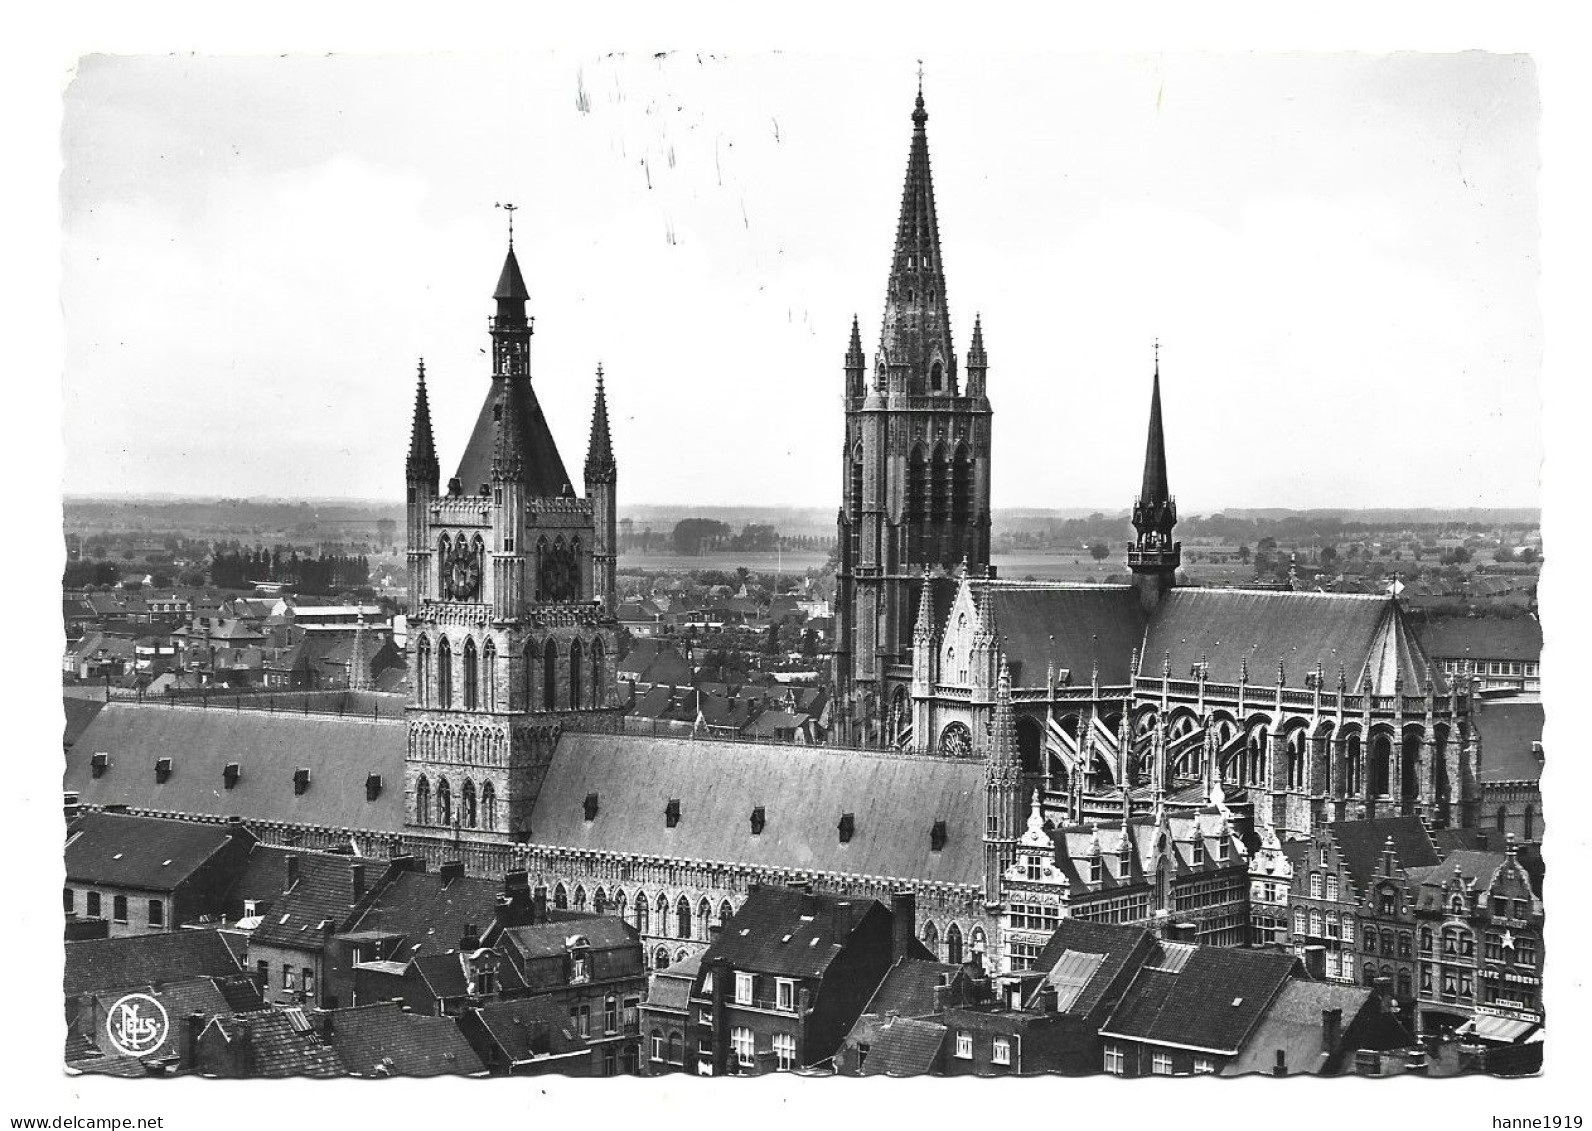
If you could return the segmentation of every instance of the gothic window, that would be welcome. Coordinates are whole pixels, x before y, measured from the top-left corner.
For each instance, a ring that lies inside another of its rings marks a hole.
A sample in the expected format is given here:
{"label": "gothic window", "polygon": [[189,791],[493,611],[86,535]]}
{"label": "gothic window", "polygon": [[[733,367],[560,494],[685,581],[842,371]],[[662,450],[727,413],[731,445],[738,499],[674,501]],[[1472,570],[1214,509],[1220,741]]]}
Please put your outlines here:
{"label": "gothic window", "polygon": [[478,673],[477,652],[473,638],[467,638],[462,652],[463,698],[465,710],[475,710],[478,706]]}
{"label": "gothic window", "polygon": [[641,935],[647,935],[650,931],[650,907],[644,892],[637,891],[634,907],[634,924]]}
{"label": "gothic window", "polygon": [[542,710],[547,711],[556,710],[557,652],[556,642],[550,636],[546,641],[543,653],[542,670],[543,679]]}
{"label": "gothic window", "polygon": [[1361,740],[1358,734],[1352,734],[1345,742],[1346,797],[1359,797],[1363,790],[1362,763],[1362,749]]}
{"label": "gothic window", "polygon": [[971,951],[976,956],[983,956],[986,951],[986,937],[982,927],[974,926],[970,936]]}
{"label": "gothic window", "polygon": [[437,665],[438,706],[444,709],[452,708],[452,653],[451,644],[445,636],[439,639]]}
{"label": "gothic window", "polygon": [[489,781],[483,783],[480,800],[481,808],[481,827],[488,830],[497,830],[497,801],[493,784]]}
{"label": "gothic window", "polygon": [[958,721],[948,725],[942,733],[940,743],[940,754],[948,756],[965,757],[971,754],[971,735],[967,727]]}
{"label": "gothic window", "polygon": [[444,826],[450,826],[453,822],[453,812],[451,790],[448,780],[444,777],[439,779],[437,786],[437,803],[438,823]]}
{"label": "gothic window", "polygon": [[1505,806],[1499,806],[1496,811],[1495,816],[1495,821],[1496,831],[1500,833],[1506,832],[1506,821],[1507,815]]}
{"label": "gothic window", "polygon": [[415,793],[415,818],[417,824],[426,825],[431,823],[431,792],[429,782],[425,775],[421,775],[416,782]]}
{"label": "gothic window", "polygon": [[477,815],[476,794],[474,784],[470,779],[466,778],[461,786],[460,795],[460,819],[463,827],[472,828],[477,827]]}
{"label": "gothic window", "polygon": [[1288,741],[1287,756],[1287,768],[1288,788],[1297,790],[1304,788],[1305,766],[1304,746],[1305,740],[1303,730],[1296,730]]}
{"label": "gothic window", "polygon": [[930,510],[930,520],[931,524],[944,524],[948,520],[951,507],[951,488],[949,464],[944,447],[938,444],[934,451],[932,464]]}
{"label": "gothic window", "polygon": [[958,445],[952,468],[952,523],[964,526],[971,522],[973,506],[973,479],[971,458],[966,445]]}
{"label": "gothic window", "polygon": [[708,931],[712,916],[712,910],[710,902],[705,896],[701,900],[697,909],[697,918],[696,927],[698,939],[705,941],[708,937]]}
{"label": "gothic window", "polygon": [[591,644],[591,670],[590,691],[591,707],[599,708],[605,705],[605,697],[603,691],[605,684],[605,659],[602,639],[598,637]]}
{"label": "gothic window", "polygon": [[580,912],[586,911],[587,903],[587,896],[583,885],[577,885],[574,891],[573,904],[573,910]]}
{"label": "gothic window", "polygon": [[1371,768],[1371,792],[1373,796],[1384,797],[1388,795],[1391,789],[1392,757],[1391,740],[1385,733],[1372,737],[1370,754]]}
{"label": "gothic window", "polygon": [[930,382],[931,391],[936,392],[941,392],[943,388],[944,380],[943,364],[937,360],[931,365]]}
{"label": "gothic window", "polygon": [[728,900],[724,900],[721,904],[719,910],[719,922],[726,925],[733,916],[733,908],[731,904]]}
{"label": "gothic window", "polygon": [[1527,841],[1533,841],[1536,835],[1534,806],[1528,805],[1524,808],[1522,828],[1522,838]]}
{"label": "gothic window", "polygon": [[908,523],[922,523],[927,519],[928,472],[924,449],[921,444],[914,446],[909,458],[908,471],[906,509]]}
{"label": "gothic window", "polygon": [[937,961],[940,955],[939,944],[939,932],[933,921],[926,921],[922,929],[921,940]]}
{"label": "gothic window", "polygon": [[1419,767],[1422,738],[1418,731],[1405,734],[1402,744],[1400,771],[1400,794],[1405,803],[1413,803],[1420,795]]}
{"label": "gothic window", "polygon": [[571,642],[569,657],[569,671],[568,704],[571,709],[577,710],[582,707],[582,680],[583,654],[580,640],[576,639]]}
{"label": "gothic window", "polygon": [[417,668],[416,689],[420,705],[427,706],[430,699],[430,687],[432,675],[432,652],[429,638],[421,635],[416,644]]}
{"label": "gothic window", "polygon": [[622,921],[628,920],[629,912],[629,903],[625,892],[621,889],[617,889],[613,896],[613,908],[615,916]]}
{"label": "gothic window", "polygon": [[568,897],[567,890],[562,881],[555,886],[553,896],[554,908],[560,910],[568,910]]}
{"label": "gothic window", "polygon": [[497,709],[496,682],[496,651],[494,642],[488,639],[485,644],[482,652],[481,677],[483,686],[482,703],[486,710],[492,711]]}
{"label": "gothic window", "polygon": [[665,894],[660,892],[656,900],[655,909],[658,926],[658,932],[661,937],[668,937],[669,904]]}
{"label": "gothic window", "polygon": [[683,894],[679,899],[676,906],[677,932],[677,937],[681,939],[688,939],[692,937],[691,931],[692,921],[692,911],[689,903]]}
{"label": "gothic window", "polygon": [[666,947],[659,946],[654,953],[653,958],[654,970],[664,970],[668,968],[670,964],[669,954]]}
{"label": "gothic window", "polygon": [[945,938],[946,952],[946,962],[952,965],[960,965],[963,960],[963,943],[962,934],[958,925],[953,923],[948,927]]}

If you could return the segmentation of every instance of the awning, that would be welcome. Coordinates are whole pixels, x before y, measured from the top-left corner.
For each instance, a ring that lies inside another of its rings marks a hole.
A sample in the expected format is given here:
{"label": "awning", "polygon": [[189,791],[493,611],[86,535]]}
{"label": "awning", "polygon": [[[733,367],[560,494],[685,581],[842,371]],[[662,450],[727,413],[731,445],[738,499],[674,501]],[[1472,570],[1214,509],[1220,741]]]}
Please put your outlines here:
{"label": "awning", "polygon": [[1514,1043],[1538,1027],[1538,1023],[1492,1015],[1477,1015],[1454,1032],[1456,1036],[1473,1036],[1482,1040],[1508,1044]]}

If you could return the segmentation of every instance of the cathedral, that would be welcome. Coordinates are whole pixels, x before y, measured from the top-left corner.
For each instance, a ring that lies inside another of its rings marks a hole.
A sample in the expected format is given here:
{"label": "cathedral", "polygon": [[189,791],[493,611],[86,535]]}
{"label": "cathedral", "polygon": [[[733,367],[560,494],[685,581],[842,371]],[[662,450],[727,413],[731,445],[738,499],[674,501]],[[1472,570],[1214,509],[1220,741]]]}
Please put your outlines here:
{"label": "cathedral", "polygon": [[1151,923],[1224,945],[1246,942],[1250,869],[1259,847],[1306,836],[1326,820],[1408,813],[1441,825],[1474,825],[1479,752],[1466,695],[1444,684],[1411,633],[1396,599],[1182,585],[1157,364],[1150,381],[1148,441],[1124,585],[1007,582],[990,566],[991,407],[981,324],[960,359],[951,332],[921,90],[916,105],[878,348],[870,368],[854,318],[846,357],[834,681],[843,741],[829,747],[627,734],[615,674],[616,462],[600,368],[579,496],[532,384],[530,294],[511,242],[492,297],[491,362],[475,423],[444,489],[422,363],[406,471],[410,688],[402,719],[170,705],[109,702],[66,752],[67,804],[217,822],[240,817],[266,842],[381,856],[408,852],[488,877],[525,869],[555,905],[622,916],[639,929],[653,969],[698,954],[755,883],[801,882],[862,898],[913,890],[920,938],[949,963],[979,956],[997,970],[1024,969],[1061,916]]}

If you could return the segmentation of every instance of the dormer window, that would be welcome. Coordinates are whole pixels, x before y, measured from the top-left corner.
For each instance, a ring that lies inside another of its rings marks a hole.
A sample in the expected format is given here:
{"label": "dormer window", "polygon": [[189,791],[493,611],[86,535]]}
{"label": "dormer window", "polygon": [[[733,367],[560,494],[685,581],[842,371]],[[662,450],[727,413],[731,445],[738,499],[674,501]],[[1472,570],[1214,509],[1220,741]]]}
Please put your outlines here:
{"label": "dormer window", "polygon": [[1092,884],[1098,884],[1102,882],[1103,878],[1103,863],[1101,858],[1097,855],[1090,858],[1089,879]]}
{"label": "dormer window", "polygon": [[383,781],[382,775],[372,773],[367,776],[365,788],[367,802],[372,802],[378,799],[382,790]]}
{"label": "dormer window", "polygon": [[155,765],[155,776],[157,783],[163,783],[170,778],[172,771],[172,759],[168,757],[157,758]]}
{"label": "dormer window", "polygon": [[583,804],[584,821],[593,822],[599,810],[599,795],[595,792],[586,794]]}
{"label": "dormer window", "polygon": [[108,767],[108,754],[104,752],[98,752],[92,755],[91,766],[92,777],[99,778],[104,774]]}
{"label": "dormer window", "polygon": [[303,795],[310,786],[310,768],[300,768],[295,771],[293,778],[294,795]]}
{"label": "dormer window", "polygon": [[679,799],[670,799],[667,803],[665,811],[666,827],[673,828],[677,826],[680,820],[681,811]]}
{"label": "dormer window", "polygon": [[943,820],[936,820],[931,828],[930,838],[932,851],[939,852],[944,848],[947,838],[947,823]]}
{"label": "dormer window", "polygon": [[1229,841],[1226,835],[1218,837],[1218,844],[1217,848],[1218,860],[1224,862],[1229,859]]}
{"label": "dormer window", "polygon": [[1206,855],[1204,839],[1196,829],[1192,844],[1192,862],[1195,867],[1202,867],[1206,862]]}
{"label": "dormer window", "polygon": [[764,828],[766,823],[765,807],[761,806],[756,806],[752,811],[750,821],[752,835],[760,835]]}
{"label": "dormer window", "polygon": [[838,825],[839,842],[845,844],[851,840],[855,829],[855,819],[853,813],[847,812],[841,815]]}
{"label": "dormer window", "polygon": [[223,774],[224,788],[231,789],[235,787],[241,775],[241,768],[239,763],[228,763],[224,768]]}

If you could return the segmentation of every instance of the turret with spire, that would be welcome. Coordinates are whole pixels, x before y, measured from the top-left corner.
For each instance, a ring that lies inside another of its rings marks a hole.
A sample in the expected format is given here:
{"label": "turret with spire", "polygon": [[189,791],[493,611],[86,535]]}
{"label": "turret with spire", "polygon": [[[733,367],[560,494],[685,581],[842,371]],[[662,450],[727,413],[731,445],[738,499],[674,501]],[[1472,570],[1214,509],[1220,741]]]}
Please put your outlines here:
{"label": "turret with spire", "polygon": [[860,323],[854,313],[848,349],[845,357],[846,389],[845,396],[850,400],[859,400],[866,395],[865,381],[866,359],[861,345]]}
{"label": "turret with spire", "polygon": [[1019,827],[1022,823],[1022,793],[1015,721],[1012,707],[1011,678],[1006,656],[1003,652],[999,659],[999,671],[991,733],[986,758],[986,801],[987,807],[985,881],[987,905],[1000,903],[1000,878],[1014,860]]}
{"label": "turret with spire", "polygon": [[1177,519],[1176,504],[1169,490],[1159,378],[1159,343],[1156,348],[1150,417],[1141,491],[1133,507],[1132,520],[1137,536],[1128,554],[1128,563],[1145,612],[1152,611],[1165,593],[1173,587],[1177,570],[1181,564],[1181,545],[1172,538]]}
{"label": "turret with spire", "polygon": [[407,562],[410,580],[410,609],[418,608],[420,601],[430,595],[431,549],[427,523],[430,503],[438,495],[440,470],[436,453],[426,384],[424,359],[419,359],[410,449],[406,461]]}
{"label": "turret with spire", "polygon": [[587,500],[592,504],[595,529],[593,560],[593,594],[607,616],[616,613],[617,514],[616,497],[617,465],[613,454],[603,370],[598,364],[590,437],[584,471],[584,483]]}
{"label": "turret with spire", "polygon": [[976,314],[972,338],[967,358],[968,385],[967,390],[968,396],[976,399],[986,397],[986,378],[988,362],[983,340],[981,320],[981,316]]}

